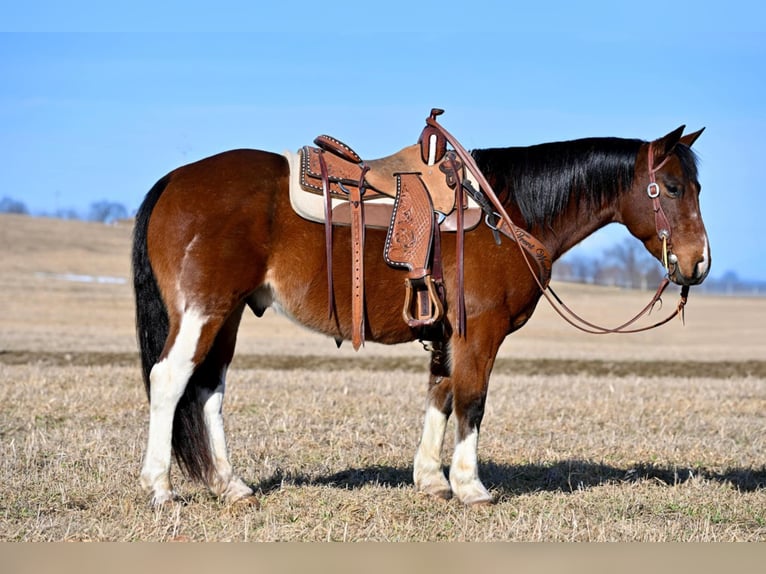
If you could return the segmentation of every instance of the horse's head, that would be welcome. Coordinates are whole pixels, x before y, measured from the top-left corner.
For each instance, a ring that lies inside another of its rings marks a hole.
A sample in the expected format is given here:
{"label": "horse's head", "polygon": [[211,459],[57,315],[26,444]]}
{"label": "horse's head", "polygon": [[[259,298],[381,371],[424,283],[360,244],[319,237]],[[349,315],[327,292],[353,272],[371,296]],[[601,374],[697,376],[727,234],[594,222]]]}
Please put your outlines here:
{"label": "horse's head", "polygon": [[697,179],[696,157],[690,148],[704,129],[683,136],[684,125],[663,137],[641,146],[636,159],[634,184],[624,198],[621,208],[621,218],[632,234],[644,243],[645,248],[667,266],[669,279],[680,285],[693,285],[701,283],[709,272],[711,260],[709,243],[700,211],[699,196],[701,187]]}

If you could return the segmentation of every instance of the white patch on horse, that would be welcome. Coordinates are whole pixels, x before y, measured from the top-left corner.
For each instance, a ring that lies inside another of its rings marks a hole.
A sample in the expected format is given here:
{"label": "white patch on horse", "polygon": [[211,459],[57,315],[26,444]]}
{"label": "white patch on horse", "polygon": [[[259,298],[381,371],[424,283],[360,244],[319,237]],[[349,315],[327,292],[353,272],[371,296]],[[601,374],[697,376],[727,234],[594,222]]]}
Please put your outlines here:
{"label": "white patch on horse", "polygon": [[710,250],[709,246],[707,233],[705,233],[704,238],[704,244],[702,252],[702,257],[701,261],[697,265],[697,270],[698,276],[703,276],[707,274],[709,269],[710,261]]}
{"label": "white patch on horse", "polygon": [[478,504],[492,502],[492,497],[478,478],[478,461],[477,457],[478,441],[478,432],[475,428],[470,434],[456,444],[450,469],[450,483],[453,491],[459,500],[466,504]]}
{"label": "white patch on horse", "polygon": [[441,461],[441,454],[447,421],[446,415],[434,406],[429,406],[426,412],[422,437],[415,456],[413,467],[413,479],[416,487],[419,491],[444,498],[450,495],[450,488],[442,470]]}
{"label": "white patch on horse", "polygon": [[184,258],[186,258],[190,253],[199,239],[199,234],[195,234],[191,241],[188,243],[185,249],[184,254]]}
{"label": "white patch on horse", "polygon": [[179,312],[183,314],[187,311],[186,307],[187,303],[183,288],[185,280],[186,264],[192,255],[192,251],[199,239],[199,234],[195,234],[186,246],[184,250],[184,254],[180,263],[180,270],[176,277],[175,287],[177,295],[177,308]]}
{"label": "white patch on horse", "polygon": [[208,318],[193,308],[186,311],[181,318],[180,328],[170,351],[166,357],[153,366],[150,375],[150,413],[149,434],[141,477],[142,486],[153,493],[153,504],[161,504],[174,498],[170,483],[169,474],[171,455],[171,444],[173,420],[176,407],[194,370],[193,358],[196,351],[201,332]]}

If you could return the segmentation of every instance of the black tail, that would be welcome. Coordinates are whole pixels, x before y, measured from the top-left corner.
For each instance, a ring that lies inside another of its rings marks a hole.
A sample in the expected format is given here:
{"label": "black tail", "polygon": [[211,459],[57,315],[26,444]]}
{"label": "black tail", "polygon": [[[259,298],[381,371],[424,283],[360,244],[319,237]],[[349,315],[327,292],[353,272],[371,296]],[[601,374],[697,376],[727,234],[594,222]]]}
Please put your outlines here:
{"label": "black tail", "polygon": [[152,368],[159,358],[161,354],[168,336],[169,327],[168,314],[160,293],[149,259],[147,243],[147,233],[150,216],[158,200],[168,183],[170,177],[166,176],[157,182],[147,194],[136,215],[133,239],[132,264],[136,309],[136,320],[137,338],[141,362],[143,378],[148,398],[151,400],[149,375]]}
{"label": "black tail", "polygon": [[[147,240],[149,219],[159,198],[169,182],[169,175],[157,182],[147,194],[136,215],[133,240],[132,262],[136,309],[136,330],[144,383],[149,401],[151,401],[150,374],[152,368],[161,355],[169,333],[169,318],[149,258]],[[201,402],[197,401],[198,387],[193,374],[176,408],[173,425],[172,446],[176,460],[190,478],[206,482],[213,466]]]}

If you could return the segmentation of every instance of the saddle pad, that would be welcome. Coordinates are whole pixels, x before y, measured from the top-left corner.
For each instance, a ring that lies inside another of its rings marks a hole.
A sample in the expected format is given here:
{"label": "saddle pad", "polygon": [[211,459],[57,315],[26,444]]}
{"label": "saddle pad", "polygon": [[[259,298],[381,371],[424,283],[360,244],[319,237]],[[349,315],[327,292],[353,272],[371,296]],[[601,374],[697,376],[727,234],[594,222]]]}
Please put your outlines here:
{"label": "saddle pad", "polygon": [[[283,151],[283,154],[288,162],[290,175],[289,180],[289,197],[292,208],[298,215],[307,220],[318,223],[324,223],[325,219],[324,208],[324,197],[320,194],[305,191],[301,184],[300,177],[300,163],[302,159],[300,152]],[[394,198],[386,196],[380,196],[365,202],[365,221],[367,226],[386,230],[390,226],[394,203]],[[346,200],[331,198],[334,224],[350,225],[349,205]],[[467,231],[476,227],[481,220],[482,213],[480,208],[473,199],[469,197],[464,226]],[[443,231],[456,231],[455,214],[454,212],[442,222],[440,226]],[[468,177],[474,187],[478,186],[475,180],[469,172]]]}
{"label": "saddle pad", "polygon": [[[296,213],[305,219],[313,222],[324,223],[325,219],[325,200],[323,195],[305,191],[301,185],[300,176],[301,154],[288,151],[282,152],[288,161],[290,171],[289,188],[289,193],[291,205]],[[370,226],[385,228],[389,225],[395,199],[385,196],[381,196],[373,201],[365,201],[365,219]],[[331,202],[334,214],[338,211],[347,211],[348,200],[332,198]],[[374,216],[374,212],[380,212],[382,219]],[[342,217],[338,222],[349,224],[348,220],[344,221]]]}

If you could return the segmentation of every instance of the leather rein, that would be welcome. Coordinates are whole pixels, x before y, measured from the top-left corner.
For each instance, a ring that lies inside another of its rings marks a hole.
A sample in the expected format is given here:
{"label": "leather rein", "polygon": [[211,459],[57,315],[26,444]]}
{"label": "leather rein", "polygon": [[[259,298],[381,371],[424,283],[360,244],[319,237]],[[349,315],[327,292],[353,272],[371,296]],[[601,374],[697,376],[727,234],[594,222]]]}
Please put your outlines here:
{"label": "leather rein", "polygon": [[494,231],[500,231],[516,243],[531,274],[544,296],[551,306],[567,323],[584,332],[592,334],[637,333],[654,329],[667,323],[677,316],[684,320],[684,308],[688,297],[689,285],[682,285],[680,299],[674,312],[665,318],[651,325],[642,327],[630,327],[638,320],[651,312],[658,303],[662,304],[661,296],[670,282],[670,265],[675,266],[677,259],[670,251],[671,228],[660,202],[660,189],[655,178],[656,173],[671,156],[666,157],[658,166],[654,167],[653,147],[651,141],[648,145],[648,167],[650,183],[647,188],[647,194],[652,201],[657,234],[663,245],[663,262],[667,272],[649,303],[632,318],[617,327],[611,328],[601,326],[588,321],[580,316],[567,306],[549,285],[546,276],[542,280],[531,264],[534,260],[539,269],[550,268],[550,259],[543,245],[526,231],[514,224],[504,207],[479,169],[470,153],[444,128],[435,119],[443,111],[434,109],[426,123],[439,131],[452,146],[466,168],[473,173],[485,195],[496,211],[490,214],[498,220],[494,226],[487,223]]}

